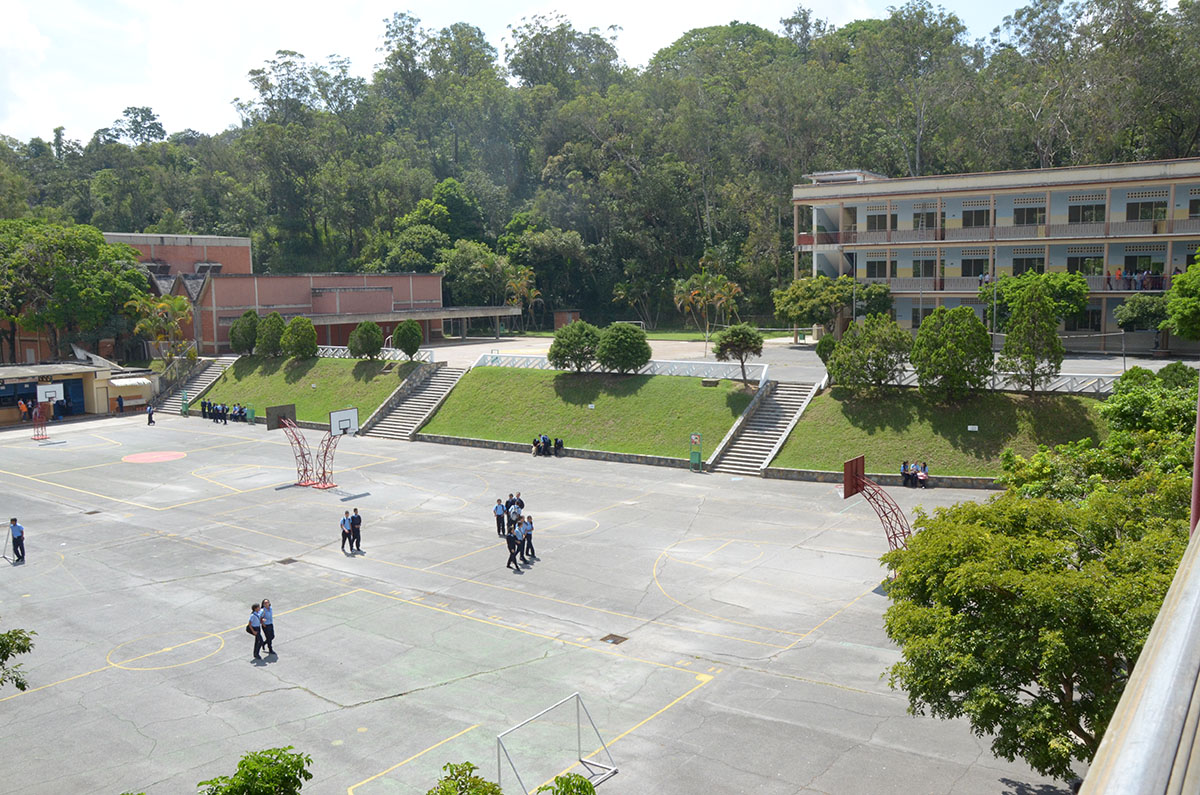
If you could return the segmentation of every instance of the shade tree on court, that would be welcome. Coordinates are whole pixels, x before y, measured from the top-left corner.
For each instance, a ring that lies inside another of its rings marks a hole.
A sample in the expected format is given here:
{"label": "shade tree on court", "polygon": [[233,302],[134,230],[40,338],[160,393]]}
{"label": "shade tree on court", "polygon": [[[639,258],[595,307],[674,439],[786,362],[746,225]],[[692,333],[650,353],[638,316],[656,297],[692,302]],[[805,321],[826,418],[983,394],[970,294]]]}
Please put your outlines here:
{"label": "shade tree on court", "polygon": [[9,663],[14,657],[31,652],[34,645],[32,639],[36,632],[22,629],[14,629],[0,632],[0,687],[10,683],[19,690],[24,691],[29,687],[20,663]]}
{"label": "shade tree on court", "polygon": [[236,772],[231,776],[219,776],[198,783],[202,795],[295,795],[300,792],[305,782],[312,779],[313,775],[308,769],[313,760],[310,755],[294,751],[292,745],[247,753],[239,760]]}

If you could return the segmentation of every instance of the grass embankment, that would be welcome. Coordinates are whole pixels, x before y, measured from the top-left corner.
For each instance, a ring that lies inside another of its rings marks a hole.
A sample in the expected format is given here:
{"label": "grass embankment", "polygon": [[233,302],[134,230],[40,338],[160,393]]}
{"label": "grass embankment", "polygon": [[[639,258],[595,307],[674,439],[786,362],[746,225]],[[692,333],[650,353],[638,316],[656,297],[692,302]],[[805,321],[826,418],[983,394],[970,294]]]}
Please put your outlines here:
{"label": "grass embankment", "polygon": [[702,387],[698,377],[621,375],[477,367],[464,376],[422,433],[527,443],[538,433],[563,438],[567,447],[683,458],[689,457],[689,434],[696,431],[703,435],[702,455],[707,458],[752,397],[738,382],[722,380],[717,387]]}
{"label": "grass embankment", "polygon": [[237,403],[254,408],[260,417],[268,406],[295,403],[297,420],[328,423],[329,411],[356,406],[359,410],[359,421],[364,422],[374,411],[403,381],[416,364],[407,362],[333,359],[320,358],[302,359],[267,358],[255,356],[243,356],[228,369],[204,396],[209,399],[231,405]]}
{"label": "grass embankment", "polygon": [[[841,471],[844,461],[864,453],[867,473],[898,473],[902,460],[927,462],[932,475],[996,475],[1001,472],[1000,457],[1006,447],[1028,457],[1040,444],[1053,445],[1088,437],[1098,441],[1108,432],[1097,412],[1100,400],[1070,395],[1046,395],[1033,399],[1025,395],[988,391],[961,405],[944,406],[925,400],[916,389],[894,389],[874,396],[855,398],[848,391],[836,388],[813,399],[771,466]],[[978,432],[967,431],[967,425],[978,425]]]}

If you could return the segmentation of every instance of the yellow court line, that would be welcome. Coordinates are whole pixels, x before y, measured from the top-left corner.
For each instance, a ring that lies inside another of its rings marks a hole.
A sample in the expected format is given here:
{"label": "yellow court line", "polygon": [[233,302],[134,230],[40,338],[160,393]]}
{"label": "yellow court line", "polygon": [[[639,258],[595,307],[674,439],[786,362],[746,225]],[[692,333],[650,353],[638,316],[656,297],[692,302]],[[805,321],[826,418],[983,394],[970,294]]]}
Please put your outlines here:
{"label": "yellow court line", "polygon": [[722,544],[716,548],[698,558],[697,561],[702,560],[718,552],[723,549],[730,544],[734,543],[735,539],[729,539]]}
{"label": "yellow court line", "polygon": [[[192,644],[213,636],[221,636],[232,632],[241,631],[245,625],[238,626],[213,633],[206,633],[190,641],[186,641],[181,644],[145,654],[123,661],[118,665],[111,663],[105,666],[27,690],[18,692],[0,699],[0,703],[22,696],[27,695],[88,676],[108,670],[119,669],[119,665],[124,665],[151,656]],[[285,615],[359,592],[361,589],[356,588],[351,590],[280,612],[279,615]]]}
{"label": "yellow court line", "polygon": [[95,464],[37,473],[40,476],[54,475],[78,471],[111,466],[125,462],[118,460]]}
{"label": "yellow court line", "polygon": [[503,545],[499,543],[495,543],[475,550],[431,565],[420,570],[425,571],[429,571],[434,568],[483,552],[491,550]]}
{"label": "yellow court line", "polygon": [[[610,740],[606,745],[610,747],[622,739],[673,707],[713,680],[714,676],[707,674],[696,674],[695,676],[700,682],[689,690],[649,716]],[[560,772],[558,776],[565,775],[581,763],[577,761]],[[583,758],[590,759],[600,753],[604,748],[597,748]],[[553,777],[540,786],[546,786],[553,783]]]}
{"label": "yellow court line", "polygon": [[794,641],[787,647],[783,651],[789,650],[830,621],[876,589],[872,588],[851,600]]}
{"label": "yellow court line", "polygon": [[464,613],[376,591],[366,588],[360,588],[363,592],[433,611],[475,622],[578,648],[667,669],[693,673],[681,667],[623,654],[603,648],[564,639]]}
{"label": "yellow court line", "polygon": [[361,786],[377,779],[437,748],[444,744],[453,740],[479,727],[482,724],[475,724],[419,752],[383,771],[347,788],[347,795],[354,795],[355,790]]}
{"label": "yellow court line", "polygon": [[195,469],[188,473],[189,475],[213,484],[230,490],[234,493],[243,493],[243,490],[237,488],[220,482],[199,473],[200,470],[212,465],[206,465],[206,466]]}

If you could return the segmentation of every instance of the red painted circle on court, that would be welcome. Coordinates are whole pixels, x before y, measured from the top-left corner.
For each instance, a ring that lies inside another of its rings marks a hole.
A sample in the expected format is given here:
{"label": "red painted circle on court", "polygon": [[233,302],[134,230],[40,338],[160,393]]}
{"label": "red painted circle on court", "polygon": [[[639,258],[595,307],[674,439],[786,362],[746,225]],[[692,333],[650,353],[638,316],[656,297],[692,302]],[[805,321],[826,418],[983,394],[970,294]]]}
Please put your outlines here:
{"label": "red painted circle on court", "polygon": [[127,455],[122,458],[122,462],[133,463],[158,463],[181,459],[188,455],[184,452],[178,451],[152,451]]}

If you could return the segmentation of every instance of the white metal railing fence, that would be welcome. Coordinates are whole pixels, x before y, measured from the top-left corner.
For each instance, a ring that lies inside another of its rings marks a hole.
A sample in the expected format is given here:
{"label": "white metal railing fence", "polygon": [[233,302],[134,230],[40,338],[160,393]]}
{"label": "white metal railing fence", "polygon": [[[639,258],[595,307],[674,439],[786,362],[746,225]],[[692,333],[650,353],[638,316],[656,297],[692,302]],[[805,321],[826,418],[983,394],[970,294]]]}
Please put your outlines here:
{"label": "white metal railing fence", "polygon": [[[318,349],[317,357],[324,358],[357,359],[362,358],[351,354],[347,346],[334,346],[320,345]],[[400,349],[384,347],[376,358],[383,360],[408,361],[409,357]],[[413,361],[424,362],[432,362],[434,359],[432,350],[426,349],[421,349],[413,356]]]}
{"label": "white metal railing fence", "polygon": [[[741,366],[736,363],[697,361],[652,360],[635,373],[641,375],[668,375],[735,380],[742,380]],[[484,353],[476,361],[474,367],[488,366],[527,369],[556,370],[544,356],[490,353]],[[761,384],[765,382],[768,368],[765,363],[746,364],[747,378]],[[593,362],[583,372],[606,372],[599,364]]]}
{"label": "white metal railing fence", "polygon": [[705,462],[705,469],[710,470],[725,452],[728,447],[741,435],[742,430],[748,421],[758,409],[760,403],[768,397],[775,389],[776,382],[767,380],[757,391],[749,403],[733,424]]}
{"label": "white metal railing fence", "polygon": [[[1112,393],[1114,384],[1121,374],[1062,374],[1055,377],[1044,386],[1039,388],[1038,392],[1056,392],[1074,394],[1108,395]],[[996,372],[987,384],[989,389],[1001,391],[1028,391],[1027,385],[1022,383],[1020,374]],[[918,386],[919,382],[916,371],[907,367],[891,383],[897,386]]]}

